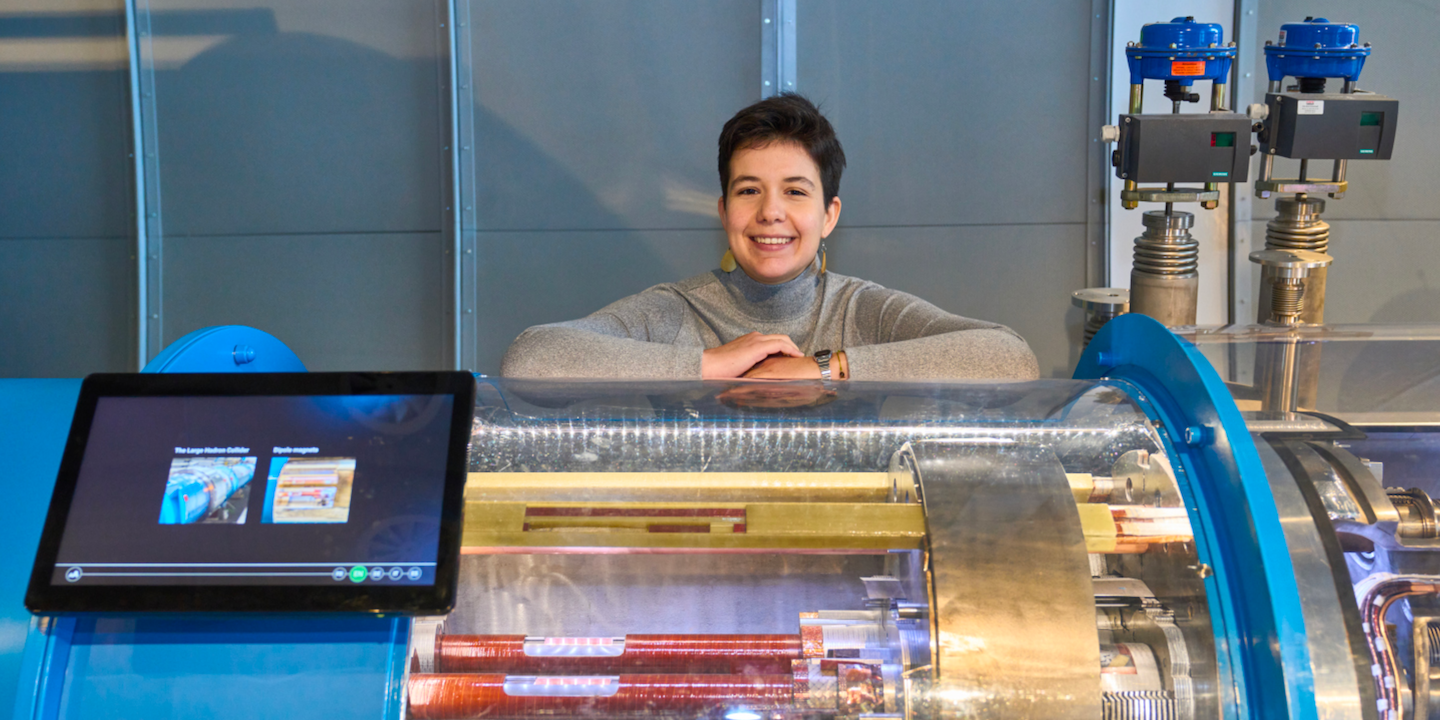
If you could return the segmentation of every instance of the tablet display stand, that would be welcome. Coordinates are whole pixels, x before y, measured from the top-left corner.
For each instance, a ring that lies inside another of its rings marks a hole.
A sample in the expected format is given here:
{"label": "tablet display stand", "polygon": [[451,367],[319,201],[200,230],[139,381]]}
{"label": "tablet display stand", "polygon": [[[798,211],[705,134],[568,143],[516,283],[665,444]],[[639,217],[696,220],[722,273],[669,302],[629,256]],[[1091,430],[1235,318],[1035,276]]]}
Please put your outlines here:
{"label": "tablet display stand", "polygon": [[[295,720],[342,717],[399,720],[410,630],[410,617],[282,613],[109,614],[83,613],[31,617],[13,716],[17,720],[104,717],[202,717],[220,720],[279,717]],[[240,325],[201,329],[178,340],[147,365],[143,372],[304,372],[306,367],[288,347],[267,333]]]}

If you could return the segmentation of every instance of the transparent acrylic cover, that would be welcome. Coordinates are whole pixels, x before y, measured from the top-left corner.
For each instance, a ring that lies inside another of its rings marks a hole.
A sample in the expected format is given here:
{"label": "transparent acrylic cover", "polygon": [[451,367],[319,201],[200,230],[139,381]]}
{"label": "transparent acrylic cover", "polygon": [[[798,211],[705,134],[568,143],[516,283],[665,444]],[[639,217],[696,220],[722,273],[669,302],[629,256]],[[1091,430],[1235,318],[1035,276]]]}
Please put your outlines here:
{"label": "transparent acrylic cover", "polygon": [[[407,703],[409,717],[722,717],[732,720],[810,716],[938,716],[1002,705],[1032,717],[1099,716],[1102,700],[1138,711],[1206,708],[1214,653],[1202,583],[1185,567],[1195,565],[1193,534],[1160,436],[1124,386],[1077,381],[996,384],[578,383],[479,380],[458,606],[448,617],[416,625]],[[1028,669],[1000,682],[983,664],[1027,663]],[[990,647],[956,654],[966,641]]]}
{"label": "transparent acrylic cover", "polygon": [[1267,391],[1283,383],[1284,376],[1292,379],[1297,410],[1329,414],[1351,424],[1403,426],[1440,424],[1440,326],[1416,325],[1340,325],[1287,328],[1254,325],[1175,329],[1178,334],[1194,343],[1229,385],[1242,411],[1270,411]]}

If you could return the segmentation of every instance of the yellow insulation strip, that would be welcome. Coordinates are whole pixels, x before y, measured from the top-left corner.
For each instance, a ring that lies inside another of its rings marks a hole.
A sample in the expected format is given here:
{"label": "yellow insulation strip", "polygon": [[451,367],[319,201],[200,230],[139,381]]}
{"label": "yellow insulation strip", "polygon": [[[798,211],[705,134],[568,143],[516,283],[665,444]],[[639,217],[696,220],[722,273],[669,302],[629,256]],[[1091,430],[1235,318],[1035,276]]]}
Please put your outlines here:
{"label": "yellow insulation strip", "polygon": [[[462,544],[466,548],[526,548],[571,547],[674,549],[801,549],[806,550],[853,549],[876,550],[919,548],[924,541],[924,509],[919,504],[865,503],[748,503],[738,507],[730,504],[708,506],[718,508],[743,508],[743,517],[667,517],[662,511],[667,507],[694,507],[689,503],[672,504],[468,502]],[[577,507],[610,508],[621,507],[654,513],[634,516],[569,516],[537,515],[526,510]],[[694,532],[675,532],[677,526],[694,527]],[[657,525],[669,531],[652,531]]]}

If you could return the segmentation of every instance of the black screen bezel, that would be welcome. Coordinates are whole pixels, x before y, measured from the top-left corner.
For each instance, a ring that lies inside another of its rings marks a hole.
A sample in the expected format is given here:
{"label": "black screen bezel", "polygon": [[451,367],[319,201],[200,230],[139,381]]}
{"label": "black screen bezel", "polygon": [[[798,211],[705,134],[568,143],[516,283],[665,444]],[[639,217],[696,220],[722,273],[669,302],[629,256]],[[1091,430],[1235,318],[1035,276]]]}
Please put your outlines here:
{"label": "black screen bezel", "polygon": [[[83,381],[25,598],[25,606],[33,613],[106,612],[342,612],[422,614],[447,614],[455,603],[463,519],[464,487],[468,471],[468,451],[474,407],[475,378],[467,372],[399,372],[393,373],[321,372],[313,373],[133,374],[93,374]],[[447,454],[434,585],[426,586],[346,585],[167,585],[163,586],[83,585],[51,585],[51,581],[98,402],[107,397],[191,396],[198,397],[356,395],[391,395],[396,394],[452,395],[453,406]]]}

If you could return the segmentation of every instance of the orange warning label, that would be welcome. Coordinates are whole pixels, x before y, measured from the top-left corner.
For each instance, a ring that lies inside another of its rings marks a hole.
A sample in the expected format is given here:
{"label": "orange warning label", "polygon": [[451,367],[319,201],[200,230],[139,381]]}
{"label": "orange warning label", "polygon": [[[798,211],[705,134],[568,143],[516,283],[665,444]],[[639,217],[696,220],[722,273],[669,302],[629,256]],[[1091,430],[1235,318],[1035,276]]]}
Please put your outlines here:
{"label": "orange warning label", "polygon": [[1200,76],[1204,74],[1205,68],[1205,61],[1172,61],[1171,74],[1175,76]]}

